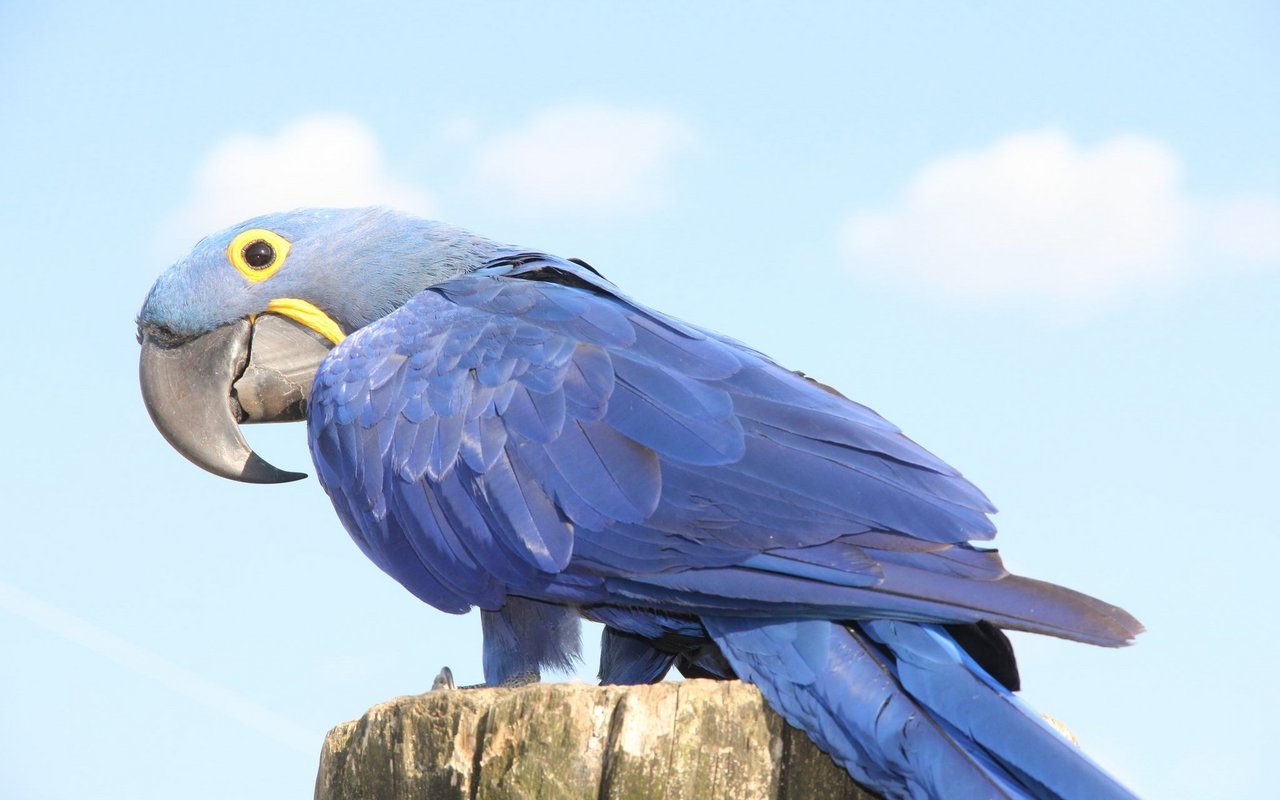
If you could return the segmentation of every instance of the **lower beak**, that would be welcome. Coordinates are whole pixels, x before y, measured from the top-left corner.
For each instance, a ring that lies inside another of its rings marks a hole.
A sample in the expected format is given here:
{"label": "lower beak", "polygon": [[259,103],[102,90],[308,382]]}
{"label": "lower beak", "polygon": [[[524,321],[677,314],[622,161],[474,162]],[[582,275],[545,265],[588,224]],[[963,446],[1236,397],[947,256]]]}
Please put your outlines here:
{"label": "lower beak", "polygon": [[177,451],[201,468],[225,478],[252,483],[282,483],[305,478],[305,474],[280,470],[255,454],[242,435],[238,423],[299,421],[306,418],[306,402],[316,370],[332,345],[327,339],[290,320],[273,315],[262,315],[254,322],[243,319],[186,342],[170,346],[144,329],[140,365],[140,379],[144,401],[157,428]]}

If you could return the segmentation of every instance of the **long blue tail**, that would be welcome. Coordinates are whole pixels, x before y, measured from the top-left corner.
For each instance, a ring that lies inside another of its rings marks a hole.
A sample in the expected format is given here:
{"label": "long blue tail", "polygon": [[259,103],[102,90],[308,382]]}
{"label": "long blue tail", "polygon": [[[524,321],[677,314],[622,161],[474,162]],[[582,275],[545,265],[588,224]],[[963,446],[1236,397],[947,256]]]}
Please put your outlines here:
{"label": "long blue tail", "polygon": [[887,797],[942,800],[946,798],[1044,798],[1048,800],[1133,800],[1134,796],[978,666],[939,625],[880,620],[845,624],[816,620],[771,620],[704,616],[704,625],[741,678],[757,685],[768,701],[789,723],[805,731],[861,783]]}

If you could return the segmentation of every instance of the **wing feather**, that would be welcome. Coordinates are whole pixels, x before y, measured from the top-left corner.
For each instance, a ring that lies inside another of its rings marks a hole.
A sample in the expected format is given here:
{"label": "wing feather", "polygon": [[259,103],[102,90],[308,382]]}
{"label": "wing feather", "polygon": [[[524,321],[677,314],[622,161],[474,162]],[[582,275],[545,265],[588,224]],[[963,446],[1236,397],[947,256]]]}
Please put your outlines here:
{"label": "wing feather", "polygon": [[[335,348],[318,373],[311,400],[312,446],[322,480],[361,546],[385,569],[411,552],[419,563],[397,568],[420,596],[442,599],[445,605],[493,603],[495,576],[504,592],[585,605],[623,601],[681,613],[794,614],[952,621],[992,618],[1014,626],[1116,644],[1138,629],[1130,617],[1097,624],[1097,609],[1031,582],[1011,581],[994,553],[975,549],[967,541],[991,537],[990,502],[973,485],[877,414],[733,341],[638,307],[593,273],[551,257],[523,254],[431,288]],[[403,524],[385,522],[389,509],[402,515]]]}

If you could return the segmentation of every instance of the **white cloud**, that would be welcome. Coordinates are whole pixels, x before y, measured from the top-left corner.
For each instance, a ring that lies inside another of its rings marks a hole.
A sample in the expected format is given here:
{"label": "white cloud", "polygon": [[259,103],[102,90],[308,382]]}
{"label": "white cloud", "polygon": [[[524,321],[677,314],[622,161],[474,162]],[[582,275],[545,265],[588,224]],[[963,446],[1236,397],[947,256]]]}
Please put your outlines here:
{"label": "white cloud", "polygon": [[178,251],[202,236],[255,215],[300,207],[386,205],[429,216],[433,205],[427,193],[389,174],[375,135],[358,120],[343,116],[315,116],[296,121],[269,137],[238,135],[222,141],[205,158],[198,170],[192,195],[169,220],[161,237],[164,244]]}
{"label": "white cloud", "polygon": [[1266,195],[1197,199],[1181,186],[1182,166],[1172,148],[1150,137],[1121,136],[1086,149],[1062,132],[1051,130],[1011,135],[983,150],[944,157],[922,168],[892,207],[855,213],[842,230],[842,244],[851,268],[860,273],[961,299],[1065,309],[1088,309],[1143,291],[1160,290],[1211,264],[1274,260],[1280,255],[1280,201]]}
{"label": "white cloud", "polygon": [[694,143],[691,128],[678,117],[664,111],[596,105],[570,105],[546,109],[518,128],[483,142],[475,155],[473,169],[478,182],[490,189],[495,202],[505,197],[522,210],[543,213],[569,212],[608,213],[649,210],[667,196],[673,158]]}

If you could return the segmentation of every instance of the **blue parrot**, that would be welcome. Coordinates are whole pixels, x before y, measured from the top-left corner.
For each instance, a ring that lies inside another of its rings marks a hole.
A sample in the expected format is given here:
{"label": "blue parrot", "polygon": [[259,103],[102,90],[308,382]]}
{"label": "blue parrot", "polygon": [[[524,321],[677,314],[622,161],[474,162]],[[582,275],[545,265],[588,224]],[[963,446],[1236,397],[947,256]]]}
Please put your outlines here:
{"label": "blue parrot", "polygon": [[973,544],[993,538],[992,505],[976,487],[873,411],[733,340],[633,302],[587,263],[499,243],[442,223],[368,208],[300,210],[253,219],[206,238],[155,282],[138,317],[143,397],[159,429],[177,450],[204,469],[235,480],[270,483],[305,477],[273,467],[250,450],[237,424],[305,419],[314,467],[344,527],[367,557],[421,600],[449,614],[481,608],[486,684],[520,683],[576,658],[580,616],[604,623],[601,681],[628,684],[660,680],[673,667],[691,676],[741,679],[756,684],[769,704],[865,785],[889,798],[1124,798],[1133,796],[1017,698],[1018,668],[1003,628],[1035,632],[1109,647],[1128,644],[1143,628],[1125,611],[1066,588],[1009,574],[996,551]]}

